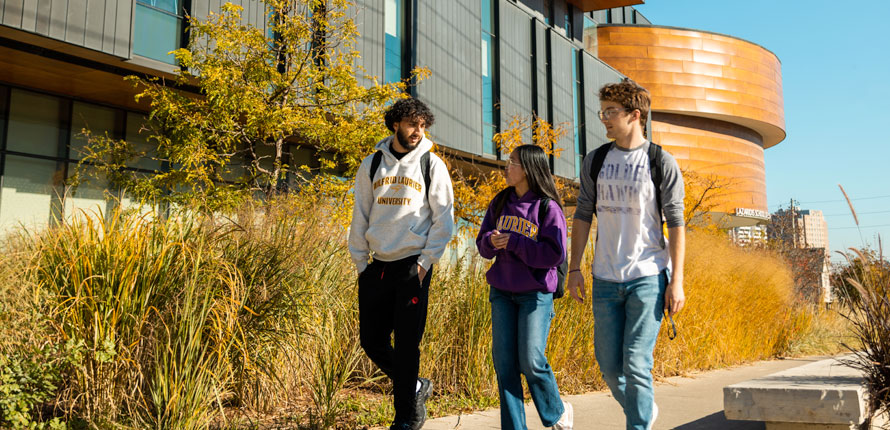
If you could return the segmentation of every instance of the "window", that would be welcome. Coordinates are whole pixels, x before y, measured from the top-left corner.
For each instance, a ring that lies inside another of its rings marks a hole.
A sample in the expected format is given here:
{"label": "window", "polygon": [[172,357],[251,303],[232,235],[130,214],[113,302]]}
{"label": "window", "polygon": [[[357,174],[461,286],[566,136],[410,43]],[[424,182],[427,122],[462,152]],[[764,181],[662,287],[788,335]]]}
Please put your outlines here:
{"label": "window", "polygon": [[133,40],[133,52],[138,55],[171,64],[175,64],[175,57],[168,53],[181,47],[183,32],[182,0],[137,0],[134,12],[135,16]]}
{"label": "window", "polygon": [[572,39],[574,34],[573,30],[574,30],[572,25],[573,21],[574,8],[570,5],[567,5],[566,12],[564,20],[565,24],[566,38]]}
{"label": "window", "polygon": [[583,72],[581,65],[582,54],[580,50],[573,50],[572,55],[572,70],[574,83],[573,90],[573,121],[575,160],[575,175],[580,177],[583,158],[586,153],[585,131],[584,127],[583,108],[584,104],[583,95]]}
{"label": "window", "polygon": [[547,26],[553,25],[553,18],[552,20],[553,12],[553,0],[543,0],[542,5],[543,9],[542,12],[544,16],[544,21]]}
{"label": "window", "polygon": [[55,193],[54,180],[61,174],[57,170],[57,165],[55,161],[29,157],[6,155],[2,185],[0,189],[0,227],[4,232],[21,225],[27,228],[44,227],[52,220],[52,212],[53,197]]}
{"label": "window", "polygon": [[496,62],[496,50],[497,38],[495,34],[495,13],[493,0],[481,0],[481,14],[482,36],[481,40],[482,88],[482,147],[485,154],[496,155],[496,149],[492,138],[498,131],[498,124],[496,88],[497,77]]}
{"label": "window", "polygon": [[386,0],[384,13],[385,17],[385,61],[384,82],[389,83],[395,83],[403,80],[402,56],[404,36],[404,7],[403,0]]}
{"label": "window", "polygon": [[50,157],[57,157],[59,153],[59,146],[62,130],[59,118],[63,108],[61,99],[46,95],[13,89],[10,96],[10,104],[8,132],[5,150]]}
{"label": "window", "polygon": [[81,131],[88,128],[94,136],[100,137],[106,134],[112,138],[118,138],[115,134],[115,123],[117,111],[110,108],[79,102],[74,102],[72,111],[71,142],[70,158],[78,160],[87,155],[84,150],[88,143],[85,137]]}
{"label": "window", "polygon": [[142,131],[143,125],[147,122],[147,118],[141,114],[132,112],[127,112],[125,137],[128,143],[132,145],[135,151],[146,154],[137,160],[131,161],[128,167],[151,171],[157,171],[161,170],[160,162],[155,159],[157,155],[156,145],[148,141],[150,132],[148,130]]}
{"label": "window", "polygon": [[[0,127],[0,161],[2,165],[2,185],[0,189],[0,232],[22,225],[28,228],[40,228],[57,221],[108,212],[117,202],[106,198],[109,188],[119,197],[122,207],[132,207],[136,205],[104,180],[90,177],[87,183],[81,184],[75,192],[65,187],[65,180],[75,176],[86,140],[80,135],[82,128],[88,128],[97,136],[106,133],[113,138],[127,137],[139,150],[150,151],[153,146],[137,133],[145,118],[140,114],[19,89],[0,86],[0,124],[9,123],[7,128]],[[152,171],[159,167],[157,161],[140,159],[129,167]],[[152,210],[146,206],[143,212]]]}
{"label": "window", "polygon": [[597,47],[597,24],[592,17],[587,14],[583,14],[583,21],[582,40],[584,48],[593,54],[597,55],[596,45]]}

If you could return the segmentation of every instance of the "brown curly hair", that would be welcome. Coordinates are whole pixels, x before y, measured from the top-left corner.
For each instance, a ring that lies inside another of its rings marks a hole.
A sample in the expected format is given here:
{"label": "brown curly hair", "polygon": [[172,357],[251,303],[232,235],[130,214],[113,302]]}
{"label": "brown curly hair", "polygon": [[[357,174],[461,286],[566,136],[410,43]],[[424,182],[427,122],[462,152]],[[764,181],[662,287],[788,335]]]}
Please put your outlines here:
{"label": "brown curly hair", "polygon": [[641,114],[640,119],[641,127],[645,136],[646,130],[646,124],[649,113],[651,101],[650,94],[647,90],[628,78],[624,78],[621,83],[608,84],[602,87],[599,92],[599,97],[600,101],[609,101],[617,103],[630,111],[635,109],[639,110]]}

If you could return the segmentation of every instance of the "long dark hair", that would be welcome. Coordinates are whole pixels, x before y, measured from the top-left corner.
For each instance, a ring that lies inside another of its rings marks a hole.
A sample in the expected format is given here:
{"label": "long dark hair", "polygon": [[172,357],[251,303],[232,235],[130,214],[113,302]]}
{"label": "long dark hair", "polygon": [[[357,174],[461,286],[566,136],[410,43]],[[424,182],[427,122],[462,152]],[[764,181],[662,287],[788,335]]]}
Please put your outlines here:
{"label": "long dark hair", "polygon": [[549,167],[549,160],[543,149],[537,145],[529,144],[517,146],[514,150],[519,159],[520,164],[526,175],[526,179],[530,190],[534,192],[540,197],[546,197],[556,202],[562,207],[563,203],[558,193],[551,173]]}

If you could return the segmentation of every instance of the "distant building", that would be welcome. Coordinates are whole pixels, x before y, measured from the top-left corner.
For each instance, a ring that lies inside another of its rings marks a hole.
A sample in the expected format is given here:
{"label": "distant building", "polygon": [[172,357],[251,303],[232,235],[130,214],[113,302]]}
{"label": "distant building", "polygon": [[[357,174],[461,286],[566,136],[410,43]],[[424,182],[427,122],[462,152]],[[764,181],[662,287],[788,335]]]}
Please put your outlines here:
{"label": "distant building", "polygon": [[825,249],[827,254],[829,247],[827,224],[823,216],[822,210],[800,210],[798,217],[798,221],[801,228],[800,239],[804,247],[811,248],[821,248]]}
{"label": "distant building", "polygon": [[735,244],[741,246],[745,246],[762,245],[766,243],[768,238],[767,227],[764,225],[756,225],[752,226],[737,227],[729,230],[731,236]]}
{"label": "distant building", "polygon": [[831,294],[830,277],[830,259],[827,224],[821,210],[804,210],[793,206],[789,209],[780,209],[771,215],[771,223],[768,230],[769,239],[784,244],[785,255],[792,264],[797,290],[809,298],[817,300],[827,305],[833,301]]}
{"label": "distant building", "polygon": [[824,218],[822,211],[818,210],[801,209],[793,206],[790,210],[780,209],[771,215],[770,219],[769,238],[773,240],[777,240],[797,248],[822,248],[828,254],[829,246],[827,224]]}

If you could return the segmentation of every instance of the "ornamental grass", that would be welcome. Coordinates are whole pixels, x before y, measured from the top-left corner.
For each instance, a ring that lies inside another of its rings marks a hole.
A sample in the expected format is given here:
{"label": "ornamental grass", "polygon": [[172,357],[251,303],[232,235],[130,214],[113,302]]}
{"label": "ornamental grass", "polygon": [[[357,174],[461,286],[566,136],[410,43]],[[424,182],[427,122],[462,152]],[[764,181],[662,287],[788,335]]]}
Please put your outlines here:
{"label": "ornamental grass", "polygon": [[[307,191],[248,207],[229,217],[201,217],[183,212],[161,219],[133,212],[81,216],[39,232],[16,231],[5,239],[0,271],[0,428],[57,428],[85,426],[93,428],[343,428],[386,423],[392,414],[389,384],[359,348],[356,275],[346,247],[347,195],[320,191]],[[799,352],[821,325],[822,315],[796,300],[789,272],[780,258],[767,252],[733,247],[724,236],[690,232],[687,239],[686,283],[687,307],[675,319],[680,336],[668,341],[664,327],[656,349],[656,377],[665,377]],[[476,255],[470,239],[452,247],[434,271],[426,332],[422,346],[421,374],[435,380],[436,391],[429,409],[435,415],[496,405],[497,393],[491,354],[489,291],[484,275],[489,263]],[[557,300],[547,352],[563,392],[575,393],[604,388],[592,351],[593,320],[589,301],[579,305],[567,297]],[[831,345],[806,352],[831,352]]]}

